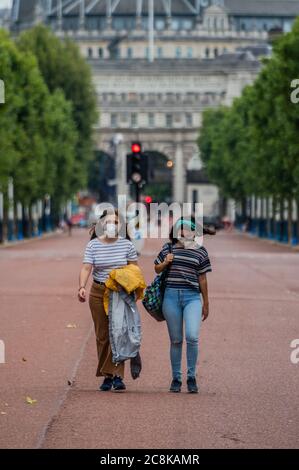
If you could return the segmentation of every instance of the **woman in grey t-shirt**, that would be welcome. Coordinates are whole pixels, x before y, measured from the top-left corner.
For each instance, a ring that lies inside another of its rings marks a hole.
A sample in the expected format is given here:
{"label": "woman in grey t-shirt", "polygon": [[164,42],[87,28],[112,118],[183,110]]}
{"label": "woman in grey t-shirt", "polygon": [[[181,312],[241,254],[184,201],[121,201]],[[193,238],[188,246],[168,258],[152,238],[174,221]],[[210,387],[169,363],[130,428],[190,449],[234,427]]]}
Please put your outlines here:
{"label": "woman in grey t-shirt", "polygon": [[112,361],[112,355],[109,337],[109,322],[108,317],[104,309],[103,300],[106,280],[113,269],[120,268],[130,263],[137,264],[137,254],[134,246],[128,236],[120,238],[119,233],[124,223],[116,209],[113,214],[104,212],[100,219],[101,227],[103,234],[98,236],[95,227],[92,232],[91,239],[87,245],[84,256],[83,263],[79,278],[79,288],[78,297],[80,302],[86,302],[86,285],[91,272],[93,275],[93,282],[90,293],[89,300],[89,304],[94,323],[96,336],[98,359],[97,376],[105,376],[104,380],[100,387],[100,391],[110,391],[112,388],[117,391],[125,390],[125,385],[123,381],[124,375],[124,363],[114,364]]}

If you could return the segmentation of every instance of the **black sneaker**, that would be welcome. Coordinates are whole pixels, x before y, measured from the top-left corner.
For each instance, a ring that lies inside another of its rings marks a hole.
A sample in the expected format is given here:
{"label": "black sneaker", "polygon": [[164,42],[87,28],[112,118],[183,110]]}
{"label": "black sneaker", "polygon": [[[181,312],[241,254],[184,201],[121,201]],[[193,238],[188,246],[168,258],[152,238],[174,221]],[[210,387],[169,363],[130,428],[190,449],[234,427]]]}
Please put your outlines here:
{"label": "black sneaker", "polygon": [[126,387],[121,377],[117,376],[116,375],[113,379],[113,390],[116,391],[121,391],[126,390]]}
{"label": "black sneaker", "polygon": [[110,391],[112,389],[113,381],[112,377],[106,377],[103,382],[101,386],[99,388],[100,391]]}
{"label": "black sneaker", "polygon": [[173,379],[169,390],[170,392],[177,393],[181,392],[181,390],[182,382],[177,379]]}
{"label": "black sneaker", "polygon": [[197,380],[193,377],[191,377],[187,379],[187,384],[188,392],[191,393],[198,393],[198,387],[196,381]]}

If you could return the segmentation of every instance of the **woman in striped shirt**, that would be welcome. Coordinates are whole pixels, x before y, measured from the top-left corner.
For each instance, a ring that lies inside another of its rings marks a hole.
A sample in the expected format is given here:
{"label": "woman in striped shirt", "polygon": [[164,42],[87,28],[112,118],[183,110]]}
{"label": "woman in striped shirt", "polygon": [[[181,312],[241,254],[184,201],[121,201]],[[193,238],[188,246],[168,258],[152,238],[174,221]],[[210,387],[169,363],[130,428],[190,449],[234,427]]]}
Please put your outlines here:
{"label": "woman in striped shirt", "polygon": [[[105,287],[105,282],[108,277],[111,270],[122,267],[130,263],[137,264],[137,254],[134,246],[128,236],[124,221],[116,209],[111,213],[104,211],[99,222],[92,232],[91,239],[86,247],[84,258],[79,280],[79,301],[86,302],[86,285],[91,272],[93,273],[93,282],[90,293],[89,300],[89,304],[95,327],[98,357],[98,364],[96,376],[105,376],[104,380],[100,388],[101,391],[110,391],[112,388],[117,391],[125,390],[125,385],[123,381],[124,373],[124,362],[116,365],[112,361],[112,353],[109,338],[109,321],[104,309],[103,298]],[[120,232],[125,226],[125,236],[121,237]]]}
{"label": "woman in striped shirt", "polygon": [[198,354],[198,340],[201,321],[206,319],[209,314],[209,303],[206,273],[212,270],[207,250],[202,246],[198,245],[195,240],[196,228],[196,218],[192,217],[188,219],[180,218],[170,232],[170,243],[165,244],[155,260],[155,270],[158,274],[168,267],[168,272],[163,302],[163,313],[166,320],[170,339],[170,354],[173,379],[170,388],[170,392],[180,392],[182,383],[181,361],[182,357],[183,329],[185,323],[185,332],[187,347],[187,385],[189,393],[198,393],[198,387],[196,381],[196,369]]}

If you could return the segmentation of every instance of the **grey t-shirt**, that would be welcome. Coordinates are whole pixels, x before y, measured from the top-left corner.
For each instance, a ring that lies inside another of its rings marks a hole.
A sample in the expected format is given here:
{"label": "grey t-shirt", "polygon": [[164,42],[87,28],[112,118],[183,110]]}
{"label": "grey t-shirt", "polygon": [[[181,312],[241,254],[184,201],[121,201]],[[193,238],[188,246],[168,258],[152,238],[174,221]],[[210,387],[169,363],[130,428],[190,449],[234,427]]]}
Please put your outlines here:
{"label": "grey t-shirt", "polygon": [[84,256],[83,263],[93,264],[93,278],[97,281],[105,282],[108,277],[111,270],[128,265],[128,261],[136,261],[138,258],[137,253],[133,244],[131,241],[124,238],[118,238],[115,242],[109,243],[102,242],[97,237],[87,244]]}

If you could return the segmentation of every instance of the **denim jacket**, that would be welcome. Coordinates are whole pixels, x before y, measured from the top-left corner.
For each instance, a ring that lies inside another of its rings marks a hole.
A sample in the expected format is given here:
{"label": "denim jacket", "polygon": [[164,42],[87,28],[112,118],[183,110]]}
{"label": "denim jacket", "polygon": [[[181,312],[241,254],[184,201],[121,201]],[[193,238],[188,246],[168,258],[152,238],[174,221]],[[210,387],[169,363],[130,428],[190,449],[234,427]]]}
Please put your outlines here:
{"label": "denim jacket", "polygon": [[109,318],[109,335],[112,352],[112,361],[116,364],[136,356],[139,351],[141,343],[141,324],[140,315],[137,308],[134,294],[129,294],[123,289],[116,291],[111,291],[109,299],[109,308],[108,312]]}

